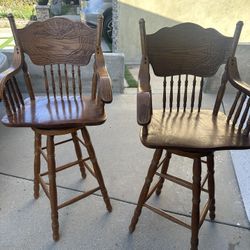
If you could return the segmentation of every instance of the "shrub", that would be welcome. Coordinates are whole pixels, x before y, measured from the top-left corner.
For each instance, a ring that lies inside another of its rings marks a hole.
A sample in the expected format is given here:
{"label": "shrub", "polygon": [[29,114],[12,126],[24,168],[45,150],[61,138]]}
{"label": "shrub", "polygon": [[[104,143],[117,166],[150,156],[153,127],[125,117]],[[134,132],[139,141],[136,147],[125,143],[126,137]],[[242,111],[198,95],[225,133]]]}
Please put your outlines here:
{"label": "shrub", "polygon": [[32,16],[34,9],[33,5],[37,2],[33,0],[23,0],[19,1],[7,0],[0,0],[0,18],[7,17],[8,13],[12,13],[16,18],[26,19],[30,19],[31,15]]}
{"label": "shrub", "polygon": [[138,82],[135,80],[133,76],[129,70],[127,65],[125,65],[125,78],[128,84],[129,88],[136,88],[138,86]]}

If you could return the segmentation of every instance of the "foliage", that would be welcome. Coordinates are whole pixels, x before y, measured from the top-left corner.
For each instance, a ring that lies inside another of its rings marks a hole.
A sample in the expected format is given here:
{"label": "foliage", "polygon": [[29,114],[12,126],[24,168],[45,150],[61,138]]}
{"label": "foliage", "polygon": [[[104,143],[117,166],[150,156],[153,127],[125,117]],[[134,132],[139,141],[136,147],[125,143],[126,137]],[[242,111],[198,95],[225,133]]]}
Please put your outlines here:
{"label": "foliage", "polygon": [[72,6],[68,5],[64,4],[66,5],[62,5],[61,11],[61,15],[65,15],[70,11],[71,7]]}
{"label": "foliage", "polygon": [[33,0],[22,0],[18,1],[8,0],[0,0],[0,18],[7,17],[8,14],[11,13],[17,18],[26,19],[31,19],[29,18],[33,15],[34,7],[33,5],[37,2]]}
{"label": "foliage", "polygon": [[130,88],[136,88],[138,86],[138,82],[136,81],[131,73],[128,68],[126,64],[125,66],[125,78]]}

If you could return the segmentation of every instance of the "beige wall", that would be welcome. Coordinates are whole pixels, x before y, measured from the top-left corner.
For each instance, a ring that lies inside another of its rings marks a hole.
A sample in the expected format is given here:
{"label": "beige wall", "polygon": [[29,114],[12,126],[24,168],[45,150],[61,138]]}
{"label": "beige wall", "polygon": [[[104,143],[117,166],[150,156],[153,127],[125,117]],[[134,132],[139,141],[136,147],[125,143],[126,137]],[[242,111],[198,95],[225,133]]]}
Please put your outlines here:
{"label": "beige wall", "polygon": [[244,24],[241,37],[240,42],[250,42],[250,0],[119,0],[119,8],[118,12],[119,18],[119,28],[117,46],[119,52],[125,52],[125,61],[128,63],[138,63],[140,59],[139,27],[138,22],[140,18],[144,18],[146,22],[146,27],[147,33],[151,33],[164,26],[171,26],[178,23],[185,22],[194,22],[204,27],[213,27],[225,35],[232,36],[234,31],[235,25],[238,20],[242,20]]}

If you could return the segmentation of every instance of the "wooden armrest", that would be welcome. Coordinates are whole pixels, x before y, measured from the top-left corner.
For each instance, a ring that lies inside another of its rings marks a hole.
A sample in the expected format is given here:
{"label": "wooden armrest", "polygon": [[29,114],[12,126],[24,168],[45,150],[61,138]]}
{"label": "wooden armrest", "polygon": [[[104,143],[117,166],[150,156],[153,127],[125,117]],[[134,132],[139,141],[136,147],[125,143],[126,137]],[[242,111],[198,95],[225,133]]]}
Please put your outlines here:
{"label": "wooden armrest", "polygon": [[103,54],[101,47],[98,47],[96,52],[95,61],[95,69],[97,85],[94,88],[94,93],[97,86],[97,92],[97,93],[102,102],[107,103],[111,103],[113,99],[112,94],[112,89],[111,80],[108,72],[105,66],[105,62]]}
{"label": "wooden armrest", "polygon": [[4,71],[0,73],[0,101],[1,101],[3,97],[3,93],[4,91],[5,85],[9,79],[15,75],[20,69],[22,65],[22,62],[20,50],[18,46],[15,46],[13,53],[13,59],[12,63],[9,67],[9,68]]}
{"label": "wooden armrest", "polygon": [[142,59],[141,61],[139,73],[139,83],[137,95],[137,121],[139,125],[145,125],[149,124],[151,120],[152,108],[152,100],[151,93],[150,80],[149,69],[149,65],[147,60]]}
{"label": "wooden armrest", "polygon": [[143,91],[139,85],[137,95],[137,121],[139,125],[145,125],[149,124],[151,120],[152,108],[151,92],[147,91]]}
{"label": "wooden armrest", "polygon": [[250,96],[250,85],[247,83],[241,80],[241,77],[240,77],[237,65],[237,61],[235,57],[230,57],[227,63],[227,68],[228,78],[231,84],[236,88],[243,92],[249,96]]}
{"label": "wooden armrest", "polygon": [[150,79],[149,69],[149,65],[147,61],[148,60],[144,61],[142,58],[139,71],[139,77],[138,75],[139,81],[140,89],[138,89],[138,91],[143,90],[141,91],[151,92]]}
{"label": "wooden armrest", "polygon": [[111,80],[107,70],[106,67],[97,67],[96,71],[97,75],[97,89],[99,98],[105,103],[111,103],[113,99],[112,93],[112,89]]}

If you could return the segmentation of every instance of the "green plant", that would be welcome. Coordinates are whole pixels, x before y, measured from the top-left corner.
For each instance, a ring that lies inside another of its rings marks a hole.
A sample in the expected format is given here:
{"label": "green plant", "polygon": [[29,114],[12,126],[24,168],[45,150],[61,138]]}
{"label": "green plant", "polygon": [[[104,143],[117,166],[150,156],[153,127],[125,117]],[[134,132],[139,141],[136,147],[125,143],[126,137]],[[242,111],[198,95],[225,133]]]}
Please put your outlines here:
{"label": "green plant", "polygon": [[62,4],[61,15],[65,15],[70,11],[71,7],[70,5],[65,5],[67,4],[63,5]]}
{"label": "green plant", "polygon": [[33,6],[36,1],[32,0],[12,1],[14,0],[0,0],[0,18],[7,17],[8,13],[12,13],[16,18],[26,19],[30,19],[30,16],[32,16],[34,8]]}
{"label": "green plant", "polygon": [[136,88],[138,86],[138,82],[136,81],[131,73],[128,68],[126,64],[125,66],[125,78],[130,88]]}

